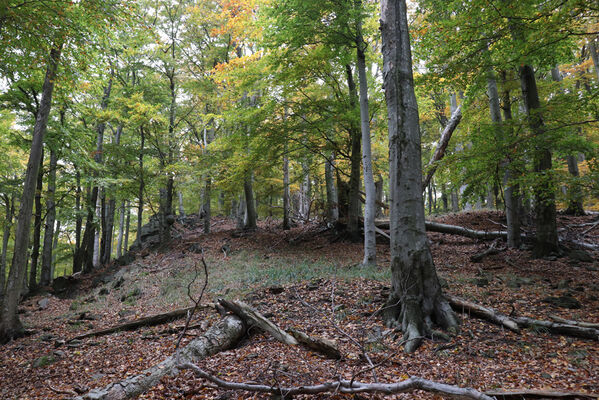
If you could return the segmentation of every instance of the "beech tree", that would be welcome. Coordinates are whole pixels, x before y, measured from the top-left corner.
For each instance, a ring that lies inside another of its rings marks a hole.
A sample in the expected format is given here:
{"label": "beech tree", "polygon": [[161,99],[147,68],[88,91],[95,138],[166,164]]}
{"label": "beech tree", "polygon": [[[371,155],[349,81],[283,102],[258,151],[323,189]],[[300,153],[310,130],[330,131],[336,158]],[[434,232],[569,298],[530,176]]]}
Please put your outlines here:
{"label": "beech tree", "polygon": [[420,138],[418,107],[414,90],[412,62],[406,4],[405,0],[381,0],[381,28],[383,43],[384,75],[384,86],[387,105],[389,131],[390,219],[392,286],[390,297],[387,302],[386,319],[389,324],[399,326],[404,333],[406,342],[405,348],[407,352],[415,351],[435,322],[446,329],[457,329],[457,320],[448,302],[443,296],[426,235],[422,189],[421,143]]}

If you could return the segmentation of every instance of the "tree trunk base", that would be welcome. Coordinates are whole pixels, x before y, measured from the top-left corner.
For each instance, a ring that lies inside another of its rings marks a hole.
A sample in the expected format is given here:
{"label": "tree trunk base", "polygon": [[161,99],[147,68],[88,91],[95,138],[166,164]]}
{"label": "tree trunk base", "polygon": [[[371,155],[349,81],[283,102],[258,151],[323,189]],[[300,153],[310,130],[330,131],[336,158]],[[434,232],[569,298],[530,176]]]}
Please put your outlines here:
{"label": "tree trunk base", "polygon": [[9,324],[5,322],[0,324],[0,344],[5,344],[15,339],[20,338],[26,336],[26,332],[19,320],[17,318],[16,322]]}

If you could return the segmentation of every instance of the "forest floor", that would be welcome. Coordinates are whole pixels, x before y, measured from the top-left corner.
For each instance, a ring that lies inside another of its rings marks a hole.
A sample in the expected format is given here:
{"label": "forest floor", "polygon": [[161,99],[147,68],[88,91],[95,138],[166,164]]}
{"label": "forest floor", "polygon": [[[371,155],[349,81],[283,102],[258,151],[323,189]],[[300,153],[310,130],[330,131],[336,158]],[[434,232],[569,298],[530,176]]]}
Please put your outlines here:
{"label": "forest floor", "polygon": [[[198,246],[202,247],[210,276],[203,303],[222,297],[244,299],[284,329],[293,327],[311,334],[336,340],[344,356],[341,360],[328,360],[303,348],[283,345],[267,334],[255,332],[236,348],[201,361],[201,367],[227,380],[300,385],[349,378],[369,367],[358,348],[341,330],[363,345],[376,367],[376,379],[382,382],[396,382],[415,375],[441,382],[482,390],[543,389],[566,392],[599,392],[599,342],[527,330],[517,334],[487,322],[461,314],[461,331],[447,343],[427,340],[415,354],[405,354],[400,346],[401,336],[382,334],[387,330],[374,312],[384,304],[390,283],[388,244],[378,245],[379,268],[361,268],[362,245],[344,242],[315,224],[282,231],[277,221],[263,221],[256,232],[239,234],[231,221],[215,218],[211,235],[201,234],[201,227],[181,231],[182,237],[167,248],[145,254],[126,267],[113,268],[83,279],[75,298],[61,299],[46,293],[27,299],[21,306],[21,319],[32,334],[0,347],[0,399],[58,399],[71,397],[68,392],[82,393],[141,372],[172,354],[178,335],[168,328],[183,325],[183,319],[157,326],[88,339],[55,348],[56,343],[93,329],[108,327],[127,320],[191,305],[186,290],[199,270],[199,275],[190,287],[195,298],[204,282]],[[429,233],[436,265],[449,293],[495,308],[504,313],[548,319],[552,316],[598,323],[599,319],[599,262],[577,262],[567,258],[533,260],[529,250],[506,250],[474,264],[469,258],[492,244],[457,236]],[[263,398],[267,396],[218,389],[184,370],[179,376],[164,378],[159,385],[140,397],[146,399]],[[500,212],[482,211],[446,215],[435,220],[482,230],[497,230],[504,219]],[[579,237],[598,216],[580,217],[558,216],[562,236]],[[182,342],[187,343],[220,317],[211,309],[202,309],[195,314],[199,327],[189,331]],[[579,301],[580,308],[561,308],[546,302],[549,297],[569,296]],[[599,226],[584,235],[585,242],[599,244]],[[419,392],[395,396],[399,398],[433,398],[433,395]],[[371,371],[359,373],[359,381],[375,381],[375,374]]]}

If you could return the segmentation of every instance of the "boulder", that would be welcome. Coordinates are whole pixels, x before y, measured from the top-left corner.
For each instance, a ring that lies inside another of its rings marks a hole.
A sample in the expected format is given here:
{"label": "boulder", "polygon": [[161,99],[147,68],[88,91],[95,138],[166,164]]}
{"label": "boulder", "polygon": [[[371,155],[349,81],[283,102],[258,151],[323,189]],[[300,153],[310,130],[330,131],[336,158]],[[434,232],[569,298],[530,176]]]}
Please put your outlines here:
{"label": "boulder", "polygon": [[580,302],[575,298],[571,296],[566,295],[564,296],[556,297],[552,296],[544,298],[542,301],[544,302],[560,308],[576,309],[580,309],[582,306]]}

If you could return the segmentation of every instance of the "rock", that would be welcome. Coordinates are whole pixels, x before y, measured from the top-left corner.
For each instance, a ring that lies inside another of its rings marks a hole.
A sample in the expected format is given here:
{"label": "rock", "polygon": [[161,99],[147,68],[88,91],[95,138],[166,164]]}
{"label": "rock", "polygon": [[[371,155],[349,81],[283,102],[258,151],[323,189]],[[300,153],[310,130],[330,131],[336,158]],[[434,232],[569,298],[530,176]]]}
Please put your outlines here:
{"label": "rock", "polygon": [[57,336],[47,333],[49,334],[43,334],[40,338],[40,340],[46,342],[50,342],[57,338]]}
{"label": "rock", "polygon": [[109,290],[108,288],[104,287],[100,289],[98,293],[100,295],[108,295],[110,291]]}
{"label": "rock", "polygon": [[48,308],[50,300],[49,298],[41,298],[37,303],[39,307],[40,310],[44,310],[44,309]]}
{"label": "rock", "polygon": [[275,294],[276,295],[281,293],[285,291],[285,288],[284,288],[280,286],[273,286],[268,289],[268,290],[271,294]]}
{"label": "rock", "polygon": [[75,297],[79,283],[76,277],[70,276],[64,276],[62,277],[58,277],[53,281],[52,286],[53,293],[58,297],[62,299]]}
{"label": "rock", "polygon": [[113,283],[112,287],[115,289],[116,289],[120,288],[125,282],[125,279],[121,276]]}
{"label": "rock", "polygon": [[94,380],[98,380],[104,377],[106,375],[102,373],[95,373],[91,375],[91,378]]}
{"label": "rock", "polygon": [[55,350],[54,352],[53,350],[53,355],[57,358],[62,358],[66,357],[66,353],[63,351],[59,350]]}
{"label": "rock", "polygon": [[580,262],[586,263],[590,263],[595,261],[591,254],[584,250],[580,249],[574,249],[569,251],[567,256],[570,260]]}
{"label": "rock", "polygon": [[46,355],[38,358],[36,359],[32,362],[32,366],[33,368],[37,368],[44,367],[51,364],[56,361],[54,355],[50,354],[51,355]]}
{"label": "rock", "polygon": [[569,284],[573,281],[570,279],[562,279],[564,280],[560,280],[556,288],[560,290],[565,289],[569,287]]}
{"label": "rock", "polygon": [[519,288],[522,286],[526,285],[530,285],[533,283],[533,279],[529,278],[525,278],[516,276],[512,276],[507,282],[507,286],[511,288]]}
{"label": "rock", "polygon": [[136,255],[131,252],[127,252],[119,258],[117,260],[117,264],[121,266],[129,265],[130,264],[135,261]]}
{"label": "rock", "polygon": [[553,296],[547,297],[542,300],[545,304],[546,303],[550,304],[556,307],[572,309],[578,309],[582,307],[581,303],[575,298],[570,296],[566,296],[554,297]]}
{"label": "rock", "polygon": [[78,316],[78,320],[84,320],[89,321],[96,320],[100,319],[100,317],[94,314],[87,312],[83,312]]}

